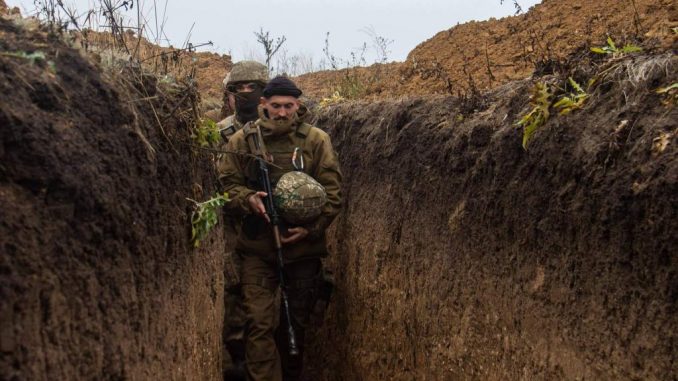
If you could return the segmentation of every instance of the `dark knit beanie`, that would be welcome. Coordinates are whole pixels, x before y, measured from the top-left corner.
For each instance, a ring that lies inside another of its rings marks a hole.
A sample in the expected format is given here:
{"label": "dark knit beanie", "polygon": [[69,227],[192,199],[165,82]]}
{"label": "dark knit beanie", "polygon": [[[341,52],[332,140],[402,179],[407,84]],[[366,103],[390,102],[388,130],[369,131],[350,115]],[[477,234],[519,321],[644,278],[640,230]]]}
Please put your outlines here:
{"label": "dark knit beanie", "polygon": [[266,86],[263,91],[263,95],[266,99],[276,95],[288,96],[292,96],[297,98],[303,93],[291,80],[286,77],[282,76],[277,76],[268,82]]}

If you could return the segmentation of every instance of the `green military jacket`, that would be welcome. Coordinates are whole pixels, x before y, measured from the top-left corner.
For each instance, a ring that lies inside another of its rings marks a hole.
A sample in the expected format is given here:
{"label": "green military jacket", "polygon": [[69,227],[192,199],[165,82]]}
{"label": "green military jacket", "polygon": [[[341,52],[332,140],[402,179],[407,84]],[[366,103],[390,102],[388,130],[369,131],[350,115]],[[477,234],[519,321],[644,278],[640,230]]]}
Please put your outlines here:
{"label": "green military jacket", "polygon": [[236,119],[235,115],[230,115],[216,124],[218,128],[224,142],[227,142],[234,133],[243,128],[243,124]]}
{"label": "green military jacket", "polygon": [[[341,195],[340,186],[342,177],[337,156],[331,144],[329,135],[318,128],[306,123],[300,122],[290,133],[279,136],[264,136],[264,143],[266,148],[273,158],[273,164],[268,167],[273,188],[284,173],[294,170],[292,157],[295,147],[299,147],[303,154],[305,166],[304,172],[316,179],[326,190],[327,200],[318,219],[304,227],[309,231],[309,235],[297,243],[283,246],[283,256],[286,262],[312,257],[321,257],[327,255],[325,236],[325,230],[340,211],[341,203]],[[258,165],[254,159],[243,155],[225,154],[219,159],[217,167],[223,190],[227,192],[230,200],[225,207],[226,213],[243,216],[243,224],[238,236],[236,249],[246,255],[256,255],[275,262],[275,247],[271,227],[264,219],[251,213],[247,198],[257,191],[262,190],[258,180]],[[244,132],[241,128],[231,136],[226,147],[227,151],[249,153],[249,148]]]}

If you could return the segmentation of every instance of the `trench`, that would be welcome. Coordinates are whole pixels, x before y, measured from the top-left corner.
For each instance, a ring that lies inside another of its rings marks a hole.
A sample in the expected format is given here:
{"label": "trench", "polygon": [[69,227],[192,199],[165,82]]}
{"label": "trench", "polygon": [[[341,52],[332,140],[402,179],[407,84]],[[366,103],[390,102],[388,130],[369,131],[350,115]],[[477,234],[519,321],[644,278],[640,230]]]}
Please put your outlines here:
{"label": "trench", "polygon": [[[327,267],[334,271],[337,287],[323,325],[310,332],[306,380],[345,380],[666,379],[676,374],[677,216],[678,151],[675,142],[676,108],[665,105],[653,89],[660,84],[675,83],[675,56],[647,56],[619,65],[619,73],[597,91],[583,110],[550,119],[535,135],[527,151],[513,122],[526,110],[531,81],[513,82],[489,93],[483,105],[472,112],[455,97],[434,97],[342,104],[319,111],[316,124],[331,134],[344,171],[344,210],[331,227]],[[0,251],[0,379],[216,380],[222,377],[224,303],[223,255],[228,245],[222,234],[213,234],[198,248],[191,248],[187,197],[203,200],[217,191],[212,158],[178,143],[190,140],[189,120],[168,117],[163,131],[157,127],[156,111],[163,116],[189,114],[176,109],[183,96],[180,88],[163,88],[150,77],[119,84],[73,50],[44,36],[28,37],[0,18],[1,48],[8,51],[35,51],[38,44],[55,63],[56,73],[46,74],[45,67],[0,59]],[[132,106],[125,99],[147,98],[147,89],[156,90],[154,101]],[[628,73],[641,66],[645,77],[638,79]]]}

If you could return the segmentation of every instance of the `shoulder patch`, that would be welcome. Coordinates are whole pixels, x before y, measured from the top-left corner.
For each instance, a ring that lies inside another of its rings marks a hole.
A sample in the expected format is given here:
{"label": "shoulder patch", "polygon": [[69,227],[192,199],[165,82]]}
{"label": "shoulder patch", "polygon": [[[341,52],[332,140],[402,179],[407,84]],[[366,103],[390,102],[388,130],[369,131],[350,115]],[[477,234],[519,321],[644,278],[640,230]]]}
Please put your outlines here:
{"label": "shoulder patch", "polygon": [[224,141],[228,141],[231,136],[238,130],[234,122],[234,116],[229,116],[218,123],[219,131]]}

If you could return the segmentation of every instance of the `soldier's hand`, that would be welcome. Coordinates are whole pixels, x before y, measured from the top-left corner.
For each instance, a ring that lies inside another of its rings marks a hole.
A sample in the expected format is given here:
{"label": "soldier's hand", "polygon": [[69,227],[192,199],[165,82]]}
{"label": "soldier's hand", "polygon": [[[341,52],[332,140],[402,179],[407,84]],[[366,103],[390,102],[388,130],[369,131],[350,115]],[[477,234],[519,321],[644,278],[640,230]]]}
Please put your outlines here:
{"label": "soldier's hand", "polygon": [[309,234],[308,230],[302,227],[293,227],[286,231],[292,235],[286,236],[281,236],[281,243],[286,244],[292,244],[298,242],[302,240]]}
{"label": "soldier's hand", "polygon": [[250,209],[253,213],[257,214],[264,218],[270,223],[270,219],[266,212],[266,210],[262,200],[262,198],[267,196],[266,192],[259,191],[252,195],[248,197],[248,201]]}

